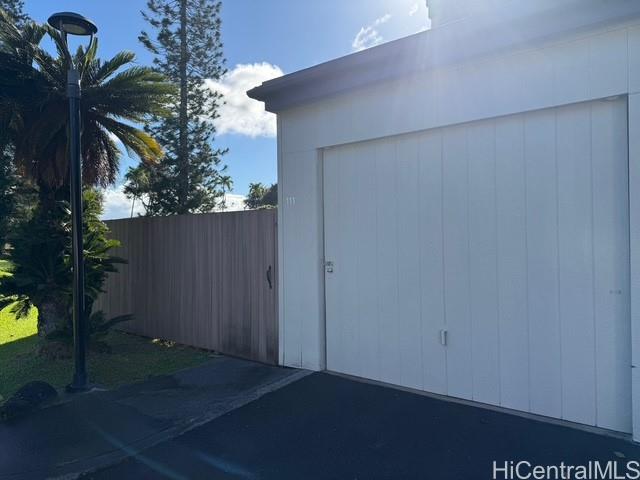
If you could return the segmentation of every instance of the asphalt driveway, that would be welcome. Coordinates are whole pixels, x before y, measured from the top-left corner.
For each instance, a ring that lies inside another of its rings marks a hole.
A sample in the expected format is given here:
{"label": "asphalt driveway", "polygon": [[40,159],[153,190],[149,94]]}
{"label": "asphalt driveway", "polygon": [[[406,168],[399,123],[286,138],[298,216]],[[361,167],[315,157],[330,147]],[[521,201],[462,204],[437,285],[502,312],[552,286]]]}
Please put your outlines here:
{"label": "asphalt driveway", "polygon": [[470,406],[448,402],[390,388],[354,381],[328,374],[316,373],[297,381],[174,439],[156,446],[113,467],[88,476],[93,479],[125,479],[158,478],[181,479],[433,479],[491,479],[494,459],[502,467],[505,461],[526,461],[534,465],[585,465],[590,461],[617,461],[620,473],[628,460],[640,460],[640,447],[628,441]]}
{"label": "asphalt driveway", "polygon": [[166,441],[252,401],[267,393],[307,375],[306,371],[281,368],[229,357],[219,356],[197,367],[158,377],[110,391],[95,391],[84,394],[64,396],[58,403],[35,411],[28,415],[0,423],[0,480],[34,480],[57,478],[76,478],[78,474],[115,464],[132,455]]}

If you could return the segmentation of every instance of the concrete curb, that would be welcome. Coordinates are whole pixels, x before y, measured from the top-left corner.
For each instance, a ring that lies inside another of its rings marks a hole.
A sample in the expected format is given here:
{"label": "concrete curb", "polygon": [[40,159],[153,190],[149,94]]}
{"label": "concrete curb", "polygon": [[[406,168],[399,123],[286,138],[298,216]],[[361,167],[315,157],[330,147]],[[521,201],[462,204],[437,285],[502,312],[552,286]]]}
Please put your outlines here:
{"label": "concrete curb", "polygon": [[[118,450],[108,454],[83,459],[77,463],[78,467],[74,472],[48,477],[47,480],[74,480],[84,476],[121,462],[131,457],[138,457],[145,450],[189,432],[189,431],[250,403],[265,395],[280,389],[313,373],[307,370],[296,370],[290,375],[261,386],[241,399],[229,403],[225,408],[214,413],[205,412],[200,416],[191,418],[130,445],[121,445]],[[63,464],[68,468],[70,463]]]}

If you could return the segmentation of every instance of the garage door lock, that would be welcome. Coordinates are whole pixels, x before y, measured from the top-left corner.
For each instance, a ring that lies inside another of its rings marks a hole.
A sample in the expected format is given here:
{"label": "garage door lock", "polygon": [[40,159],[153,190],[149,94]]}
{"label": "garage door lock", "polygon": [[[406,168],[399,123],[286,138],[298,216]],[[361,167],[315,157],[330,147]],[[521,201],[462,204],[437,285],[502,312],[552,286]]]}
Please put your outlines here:
{"label": "garage door lock", "polygon": [[331,261],[325,261],[324,266],[325,264],[325,271],[328,273],[333,273],[334,269],[334,263]]}

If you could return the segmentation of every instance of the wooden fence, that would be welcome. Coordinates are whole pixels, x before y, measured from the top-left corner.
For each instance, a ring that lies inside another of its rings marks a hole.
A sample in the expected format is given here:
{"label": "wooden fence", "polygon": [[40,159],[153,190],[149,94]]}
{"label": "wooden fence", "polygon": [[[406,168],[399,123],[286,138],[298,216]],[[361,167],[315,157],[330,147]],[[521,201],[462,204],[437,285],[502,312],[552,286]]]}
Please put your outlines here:
{"label": "wooden fence", "polygon": [[107,222],[112,236],[123,243],[113,254],[127,259],[128,264],[120,266],[118,274],[111,274],[105,285],[105,292],[95,305],[110,317],[130,313],[134,315],[134,320],[123,325],[122,329],[149,337],[160,338],[217,351],[228,354],[274,364],[278,362],[277,291],[277,210],[254,211],[116,220]]}

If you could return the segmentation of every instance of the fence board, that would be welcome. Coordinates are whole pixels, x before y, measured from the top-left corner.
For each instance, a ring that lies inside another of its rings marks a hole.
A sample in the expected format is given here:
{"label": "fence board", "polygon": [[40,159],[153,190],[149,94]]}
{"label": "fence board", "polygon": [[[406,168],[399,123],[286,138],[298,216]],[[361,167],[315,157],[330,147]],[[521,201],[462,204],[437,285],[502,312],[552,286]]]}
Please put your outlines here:
{"label": "fence board", "polygon": [[[160,217],[147,217],[107,221],[112,236],[123,244],[112,253],[127,260],[128,264],[120,266],[117,274],[110,275],[105,284],[105,292],[96,303],[96,308],[103,310],[108,317],[132,313],[135,319],[122,326],[123,330],[155,338],[161,338],[272,364],[278,362],[277,288],[277,215],[275,210],[254,211]],[[266,278],[271,267],[271,288]]]}

